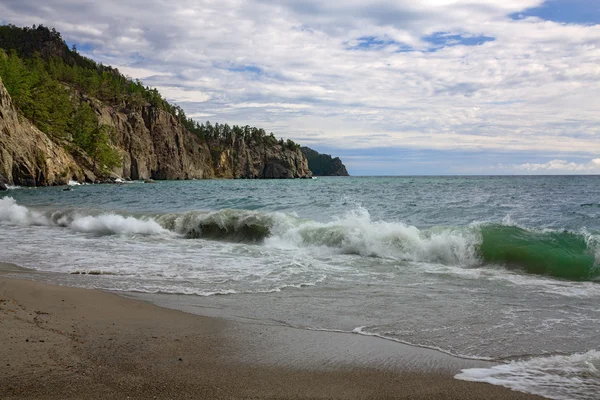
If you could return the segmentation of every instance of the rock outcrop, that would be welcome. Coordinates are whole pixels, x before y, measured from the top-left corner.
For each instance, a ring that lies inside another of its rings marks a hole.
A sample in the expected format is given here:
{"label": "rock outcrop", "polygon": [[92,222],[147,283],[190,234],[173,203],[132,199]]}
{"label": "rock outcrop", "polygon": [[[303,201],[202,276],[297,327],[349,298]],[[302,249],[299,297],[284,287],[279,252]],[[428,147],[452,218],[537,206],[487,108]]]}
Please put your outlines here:
{"label": "rock outcrop", "polygon": [[[307,160],[299,149],[290,149],[278,143],[269,144],[235,139],[228,143],[222,141],[206,142],[184,128],[174,116],[163,110],[147,105],[132,109],[110,106],[80,93],[74,92],[75,100],[88,102],[98,117],[99,123],[111,127],[114,144],[122,156],[122,166],[112,171],[111,177],[135,180],[230,178],[262,179],[267,178],[304,178],[312,176]],[[6,183],[27,186],[40,186],[66,184],[70,180],[93,182],[98,178],[92,173],[93,164],[84,152],[63,139],[55,139],[49,137],[19,115],[0,79],[0,174],[6,178]]]}
{"label": "rock outcrop", "polygon": [[82,181],[86,179],[93,180],[93,174],[88,170],[79,166],[73,157],[59,144],[53,141],[46,135],[26,120],[20,118],[0,77],[0,174],[5,180],[4,185],[9,184],[28,186],[39,186],[65,184],[71,179]]}
{"label": "rock outcrop", "polygon": [[146,105],[137,110],[117,109],[94,100],[87,99],[99,116],[100,123],[112,127],[115,134],[115,144],[121,151],[123,158],[122,168],[115,172],[126,179],[154,179],[158,180],[222,178],[267,179],[290,178],[304,178],[312,176],[306,159],[299,150],[290,150],[277,143],[268,145],[254,141],[246,142],[239,138],[226,142],[222,140],[204,141],[185,129],[173,115],[163,110]]}
{"label": "rock outcrop", "polygon": [[345,166],[338,157],[332,158],[332,156],[327,154],[322,154],[308,147],[302,147],[301,150],[303,154],[306,158],[310,169],[315,176],[349,176]]}
{"label": "rock outcrop", "polygon": [[235,139],[223,146],[218,143],[209,143],[214,162],[214,168],[216,176],[223,178],[252,179],[308,178],[312,176],[306,159],[299,149],[289,149],[277,144],[259,143],[255,141],[246,142],[239,139]]}
{"label": "rock outcrop", "polygon": [[105,105],[97,100],[85,98],[81,101],[88,101],[98,116],[99,122],[112,128],[114,143],[122,155],[122,166],[113,172],[124,179],[140,180],[151,179],[201,179],[214,177],[211,165],[210,152],[205,143],[201,143],[196,136],[185,130],[172,115],[162,110],[158,110],[150,106],[144,106],[137,110],[119,109]]}

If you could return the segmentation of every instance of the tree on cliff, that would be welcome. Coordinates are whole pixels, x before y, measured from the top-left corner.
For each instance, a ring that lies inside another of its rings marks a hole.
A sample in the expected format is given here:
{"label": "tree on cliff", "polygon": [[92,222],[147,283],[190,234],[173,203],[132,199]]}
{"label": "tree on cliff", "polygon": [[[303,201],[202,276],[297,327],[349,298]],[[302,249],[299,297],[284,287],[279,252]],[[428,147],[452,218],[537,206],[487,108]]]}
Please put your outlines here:
{"label": "tree on cliff", "polygon": [[122,164],[119,152],[111,145],[110,130],[109,126],[99,124],[98,118],[89,104],[83,101],[78,107],[73,117],[70,129],[73,135],[73,142],[85,151],[92,158],[93,164],[93,172],[96,173],[98,166],[104,172]]}
{"label": "tree on cliff", "polygon": [[88,149],[86,150],[93,160],[93,172],[96,173],[98,165],[105,172],[110,170],[120,165],[122,161],[119,152],[112,146],[110,136],[111,130],[110,126],[97,124],[94,130],[91,132]]}
{"label": "tree on cliff", "polygon": [[11,50],[10,54],[3,54],[0,58],[0,75],[2,78],[5,86],[9,92],[13,101],[13,103],[19,112],[26,111],[32,101],[31,96],[31,84],[27,68],[24,63],[16,54],[16,50]]}

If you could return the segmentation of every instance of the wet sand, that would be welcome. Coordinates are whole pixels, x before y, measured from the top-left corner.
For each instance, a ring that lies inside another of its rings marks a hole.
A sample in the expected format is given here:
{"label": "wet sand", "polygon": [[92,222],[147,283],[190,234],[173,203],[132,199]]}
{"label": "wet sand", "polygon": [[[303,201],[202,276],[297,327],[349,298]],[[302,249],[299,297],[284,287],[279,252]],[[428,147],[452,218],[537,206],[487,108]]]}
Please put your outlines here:
{"label": "wet sand", "polygon": [[417,348],[374,338],[351,334],[309,331],[266,324],[260,321],[241,323],[214,317],[199,316],[153,305],[149,301],[168,307],[173,298],[149,296],[142,301],[96,290],[63,287],[14,278],[18,268],[3,264],[0,271],[12,273],[12,278],[0,275],[0,398],[5,399],[359,399],[532,399],[540,398],[489,385],[455,380],[452,376],[462,368],[483,366],[489,363],[459,359],[431,350]]}

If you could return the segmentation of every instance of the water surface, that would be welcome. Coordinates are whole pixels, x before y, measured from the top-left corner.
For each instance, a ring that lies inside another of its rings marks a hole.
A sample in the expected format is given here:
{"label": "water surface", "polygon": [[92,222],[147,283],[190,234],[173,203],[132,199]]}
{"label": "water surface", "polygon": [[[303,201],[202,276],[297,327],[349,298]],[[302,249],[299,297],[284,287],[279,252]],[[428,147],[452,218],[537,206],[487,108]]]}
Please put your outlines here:
{"label": "water surface", "polygon": [[310,329],[338,330],[379,336],[464,357],[496,360],[504,363],[501,369],[467,370],[458,378],[491,382],[559,399],[592,399],[600,388],[600,355],[596,351],[600,328],[599,244],[600,222],[600,176],[579,177],[392,177],[262,181],[246,180],[179,181],[141,184],[74,186],[70,192],[59,188],[17,189],[0,195],[0,260],[59,274],[43,276],[60,283],[122,291],[187,295],[201,306],[225,308],[228,314]]}

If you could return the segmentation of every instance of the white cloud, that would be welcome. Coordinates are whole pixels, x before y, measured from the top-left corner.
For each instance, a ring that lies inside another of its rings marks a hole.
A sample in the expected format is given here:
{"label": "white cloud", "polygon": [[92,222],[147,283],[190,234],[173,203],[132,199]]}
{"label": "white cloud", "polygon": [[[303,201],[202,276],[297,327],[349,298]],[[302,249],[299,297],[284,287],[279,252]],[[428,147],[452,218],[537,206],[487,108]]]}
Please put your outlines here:
{"label": "white cloud", "polygon": [[119,66],[113,65],[113,67],[117,68],[120,72],[126,76],[133,77],[137,79],[143,79],[160,76],[172,77],[174,75],[171,73],[166,73],[144,68],[137,68],[125,66]]}
{"label": "white cloud", "polygon": [[214,115],[215,114],[207,113],[196,113],[188,115],[187,116],[187,117],[196,119],[196,120],[209,117],[213,117]]}
{"label": "white cloud", "polygon": [[600,158],[596,158],[586,163],[578,163],[560,159],[551,160],[545,163],[526,163],[515,165],[499,165],[497,169],[512,171],[524,171],[532,173],[565,174],[596,174],[600,173]]}
{"label": "white cloud", "polygon": [[162,95],[167,99],[174,102],[194,102],[199,103],[208,101],[210,98],[209,94],[198,91],[190,90],[186,90],[178,87],[158,86],[157,88]]}
{"label": "white cloud", "polygon": [[247,102],[239,103],[232,105],[232,108],[271,108],[294,109],[304,109],[311,108],[311,106],[306,104],[284,103],[267,103]]}

